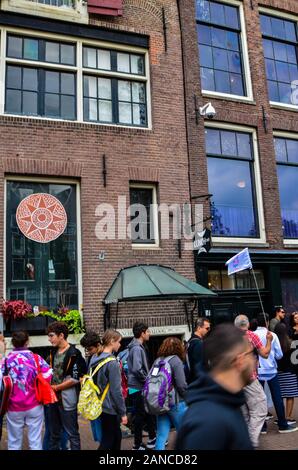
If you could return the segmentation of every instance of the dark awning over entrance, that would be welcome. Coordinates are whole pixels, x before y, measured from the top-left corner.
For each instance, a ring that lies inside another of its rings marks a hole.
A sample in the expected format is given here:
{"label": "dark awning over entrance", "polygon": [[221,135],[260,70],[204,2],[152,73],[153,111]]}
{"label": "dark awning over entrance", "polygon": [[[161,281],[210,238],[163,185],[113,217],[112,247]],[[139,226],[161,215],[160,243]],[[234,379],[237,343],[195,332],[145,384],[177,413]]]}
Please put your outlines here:
{"label": "dark awning over entrance", "polygon": [[107,305],[115,303],[132,301],[161,300],[190,299],[195,299],[218,295],[210,290],[205,288],[193,281],[179,274],[171,268],[159,265],[136,265],[121,269],[105,297],[103,302]]}

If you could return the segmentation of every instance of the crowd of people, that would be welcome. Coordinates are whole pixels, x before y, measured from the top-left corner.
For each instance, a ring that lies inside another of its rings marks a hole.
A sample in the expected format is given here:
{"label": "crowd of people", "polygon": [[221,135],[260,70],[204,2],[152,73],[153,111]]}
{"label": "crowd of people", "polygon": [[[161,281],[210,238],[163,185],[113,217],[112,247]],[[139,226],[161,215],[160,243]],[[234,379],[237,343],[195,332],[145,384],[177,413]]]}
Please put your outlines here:
{"label": "crowd of people", "polygon": [[[260,434],[267,432],[269,392],[275,409],[277,429],[281,434],[298,431],[293,413],[295,398],[298,394],[298,311],[288,316],[283,308],[279,307],[270,323],[268,314],[263,313],[251,322],[246,315],[238,315],[232,324],[223,324],[213,327],[207,318],[198,318],[191,338],[186,343],[175,337],[167,337],[160,346],[153,365],[149,360],[146,344],[150,338],[149,326],[137,321],[133,326],[133,338],[126,349],[120,353],[122,336],[117,330],[108,329],[101,338],[95,331],[87,331],[80,341],[85,353],[85,358],[78,348],[68,342],[68,328],[64,322],[54,322],[48,326],[47,334],[52,347],[48,358],[44,359],[30,350],[28,332],[20,331],[12,333],[13,350],[5,354],[5,340],[0,336],[0,385],[5,374],[10,376],[13,384],[5,416],[9,450],[22,450],[24,429],[28,427],[28,441],[30,450],[81,450],[81,439],[78,421],[78,403],[85,376],[92,379],[97,394],[102,397],[102,412],[90,422],[93,438],[99,445],[99,450],[120,450],[123,426],[133,427],[134,442],[132,450],[166,450],[171,427],[177,430],[176,450],[245,450],[258,448]],[[55,402],[45,405],[39,402],[36,392],[36,377],[39,372],[49,384],[57,398]],[[147,443],[142,439],[145,426],[148,434]]]}

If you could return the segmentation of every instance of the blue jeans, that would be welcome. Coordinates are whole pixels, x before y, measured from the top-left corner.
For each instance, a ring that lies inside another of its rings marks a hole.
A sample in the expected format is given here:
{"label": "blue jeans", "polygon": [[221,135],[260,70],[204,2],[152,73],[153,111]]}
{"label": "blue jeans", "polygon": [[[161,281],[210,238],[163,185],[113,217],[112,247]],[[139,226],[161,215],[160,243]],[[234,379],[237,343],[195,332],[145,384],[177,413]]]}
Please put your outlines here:
{"label": "blue jeans", "polygon": [[[275,377],[270,380],[267,381],[271,394],[273,403],[274,405],[278,420],[278,426],[280,430],[283,430],[288,428],[287,420],[286,419],[285,414],[285,410],[280,388],[278,377],[278,375],[275,376]],[[267,429],[267,425],[266,420],[265,422],[262,429],[263,431]],[[264,388],[265,382],[260,380],[261,384]]]}
{"label": "blue jeans", "polygon": [[59,402],[49,405],[49,417],[50,439],[50,443],[49,450],[59,450],[60,446],[61,434],[63,430],[67,433],[70,443],[71,450],[81,450],[80,437],[79,431],[77,410],[76,409],[69,411],[64,410],[63,406]]}
{"label": "blue jeans", "polygon": [[157,430],[156,443],[155,450],[164,450],[166,442],[170,433],[171,423],[178,431],[180,426],[182,419],[187,407],[184,400],[177,405],[172,408],[168,413],[161,415],[157,415]]}
{"label": "blue jeans", "polygon": [[91,429],[94,441],[97,442],[101,442],[102,438],[102,427],[100,417],[96,419],[91,421],[90,420]]}

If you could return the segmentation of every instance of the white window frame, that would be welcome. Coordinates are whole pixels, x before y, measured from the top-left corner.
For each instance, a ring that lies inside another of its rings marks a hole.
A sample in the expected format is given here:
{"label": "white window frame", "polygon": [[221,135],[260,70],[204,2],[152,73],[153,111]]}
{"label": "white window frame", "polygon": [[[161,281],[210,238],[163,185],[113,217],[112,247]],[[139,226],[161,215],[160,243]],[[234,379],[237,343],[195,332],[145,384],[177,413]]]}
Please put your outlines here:
{"label": "white window frame", "polygon": [[36,183],[63,184],[70,184],[76,186],[76,210],[77,232],[77,262],[78,284],[78,308],[82,318],[83,316],[83,293],[82,270],[82,255],[81,232],[81,218],[80,195],[80,184],[77,180],[67,179],[63,179],[40,177],[30,177],[11,175],[4,178],[4,213],[3,244],[4,242],[3,251],[3,298],[6,299],[6,286],[7,282],[6,277],[6,235],[7,203],[7,182],[12,181],[20,181]]}
{"label": "white window frame", "polygon": [[[260,14],[266,14],[270,16],[274,16],[281,19],[290,20],[296,22],[298,29],[298,16],[280,11],[264,7],[259,7],[258,9]],[[272,101],[269,100],[270,105],[272,108],[276,108],[283,109],[291,111],[298,111],[298,105],[283,103]],[[266,73],[265,72],[267,89],[268,91],[268,86]],[[261,25],[260,28],[261,30]],[[264,60],[265,62],[265,57]],[[268,94],[269,96],[269,91]]]}
{"label": "white window frame", "polygon": [[[294,140],[298,140],[298,134],[286,132],[277,131],[273,131],[273,137],[280,138],[282,138]],[[298,246],[298,239],[290,239],[284,238],[283,240],[283,244],[285,245]],[[276,166],[277,168],[278,162],[275,158]],[[281,206],[280,208],[280,215],[281,213]],[[297,167],[298,169],[298,164]]]}
{"label": "white window frame", "polygon": [[253,164],[253,170],[256,200],[254,201],[257,213],[259,226],[259,237],[254,238],[238,237],[220,237],[212,236],[213,243],[217,246],[227,245],[228,246],[240,245],[241,246],[266,245],[266,239],[265,222],[263,204],[262,186],[258,146],[257,132],[255,128],[253,128],[217,122],[205,122],[205,128],[214,128],[226,130],[243,132],[251,134],[253,146],[254,157]]}
{"label": "white window frame", "polygon": [[229,100],[233,100],[253,103],[254,101],[250,68],[246,28],[244,11],[242,2],[235,0],[216,0],[217,2],[222,3],[229,5],[238,7],[239,12],[240,24],[241,29],[240,36],[242,51],[242,61],[244,77],[243,76],[246,88],[247,96],[236,95],[214,91],[206,90],[202,89],[201,91],[203,96],[210,97],[216,97],[225,99]]}
{"label": "white window frame", "polygon": [[131,239],[131,245],[133,249],[155,249],[160,247],[159,230],[158,217],[157,194],[157,184],[142,183],[138,183],[130,182],[129,185],[129,191],[131,188],[150,189],[152,190],[153,214],[153,227],[155,243],[134,243]]}
{"label": "white window frame", "polygon": [[45,4],[40,3],[36,1],[20,0],[2,0],[1,5],[1,9],[7,11],[15,12],[21,14],[26,14],[49,18],[74,22],[88,24],[89,18],[87,7],[87,1],[81,0],[74,0],[74,8],[68,7],[59,7],[51,5]]}
{"label": "white window frame", "polygon": [[[59,121],[71,123],[82,123],[90,125],[116,127],[116,128],[141,129],[147,131],[152,130],[151,97],[149,51],[143,48],[107,42],[86,39],[79,39],[73,36],[69,36],[65,37],[61,35],[39,32],[32,30],[26,30],[18,28],[3,28],[0,28],[1,37],[0,58],[0,115],[30,119],[34,120]],[[53,118],[45,116],[37,116],[5,113],[5,88],[6,64],[27,65],[62,71],[74,72],[76,75],[76,100],[77,118],[74,120],[69,119]],[[138,126],[110,123],[105,123],[83,120],[83,76],[85,74],[100,76],[102,75],[124,80],[142,82],[146,84],[147,126]],[[32,60],[10,58],[6,57],[7,34],[16,34],[25,37],[33,37],[75,44],[77,52],[76,61],[76,66],[56,64],[52,63]],[[96,70],[88,68],[83,68],[83,46],[119,51],[133,54],[134,53],[144,55],[145,63],[145,75],[136,75],[118,72]]]}

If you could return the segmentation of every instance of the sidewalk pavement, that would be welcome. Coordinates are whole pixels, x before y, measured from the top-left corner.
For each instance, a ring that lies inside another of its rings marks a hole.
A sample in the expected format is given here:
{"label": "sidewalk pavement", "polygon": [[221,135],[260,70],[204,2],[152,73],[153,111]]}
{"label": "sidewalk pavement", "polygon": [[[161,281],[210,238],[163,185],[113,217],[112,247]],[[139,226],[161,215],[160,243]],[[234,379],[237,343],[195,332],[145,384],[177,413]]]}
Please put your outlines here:
{"label": "sidewalk pavement", "polygon": [[[278,427],[273,422],[275,418],[274,418],[267,421],[268,427],[268,431],[266,435],[260,435],[260,450],[298,450],[298,431],[287,434],[282,434],[278,433]],[[84,420],[80,417],[79,421],[82,450],[95,450],[98,448],[98,444],[93,441],[90,425],[89,421]],[[122,440],[122,450],[131,450],[133,445],[133,437],[124,437]],[[2,440],[0,443],[0,450],[7,450],[7,435],[5,426],[4,424]],[[172,431],[169,438],[169,444],[167,448],[169,451],[174,449],[176,433]],[[295,400],[294,416],[297,421],[298,426],[298,399]],[[28,449],[27,440],[25,436],[24,443],[24,449]],[[145,444],[148,438],[144,437],[143,441]]]}

